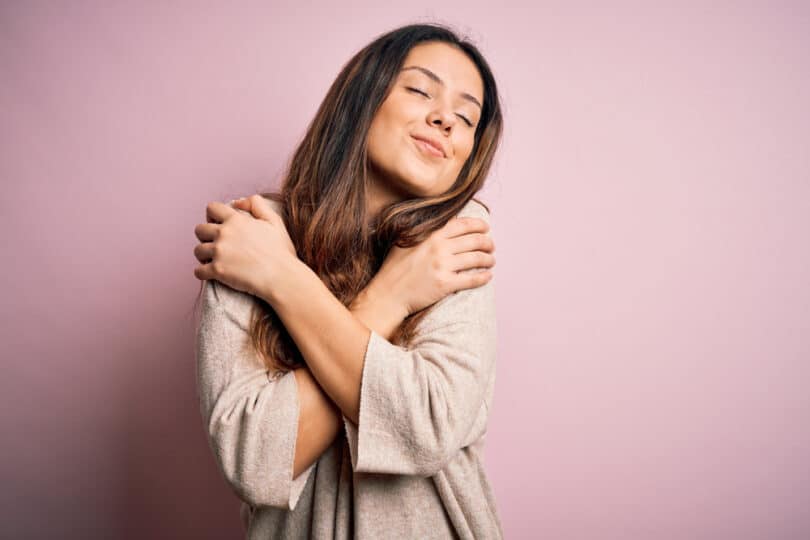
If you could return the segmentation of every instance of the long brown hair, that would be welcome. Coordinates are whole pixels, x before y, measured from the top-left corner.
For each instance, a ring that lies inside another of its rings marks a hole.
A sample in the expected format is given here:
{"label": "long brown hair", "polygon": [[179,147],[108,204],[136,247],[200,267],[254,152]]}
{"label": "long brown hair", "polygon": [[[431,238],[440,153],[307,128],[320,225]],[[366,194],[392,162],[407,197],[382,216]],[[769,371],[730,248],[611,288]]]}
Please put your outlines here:
{"label": "long brown hair", "polygon": [[[281,215],[298,255],[344,305],[349,306],[380,268],[391,246],[411,247],[421,242],[455,216],[483,186],[498,146],[503,129],[501,107],[494,77],[488,64],[477,47],[442,24],[411,24],[382,34],[352,57],[343,67],[328,92],[287,166],[280,191],[260,194],[282,204]],[[367,156],[366,151],[367,134],[374,115],[387,96],[410,49],[423,42],[443,42],[458,47],[475,63],[483,80],[484,96],[481,118],[475,132],[472,152],[451,188],[443,195],[401,201],[384,208],[370,225],[366,223]],[[257,297],[250,324],[250,344],[268,369],[286,371],[305,365],[305,361],[277,314],[267,302]],[[392,343],[407,346],[419,322],[429,310],[430,306],[406,318],[391,338]]]}

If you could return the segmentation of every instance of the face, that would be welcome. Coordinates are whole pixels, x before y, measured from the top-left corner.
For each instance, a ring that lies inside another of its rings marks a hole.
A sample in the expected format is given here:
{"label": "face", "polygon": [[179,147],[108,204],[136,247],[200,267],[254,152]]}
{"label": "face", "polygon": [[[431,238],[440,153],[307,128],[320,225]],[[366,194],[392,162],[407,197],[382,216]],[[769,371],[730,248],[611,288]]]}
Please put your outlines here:
{"label": "face", "polygon": [[[393,83],[393,87],[373,118],[368,135],[367,148],[370,181],[368,205],[372,213],[391,203],[410,198],[421,198],[443,194],[452,186],[473,148],[475,131],[481,116],[483,101],[483,82],[475,64],[466,54],[449,44],[432,42],[419,44],[411,49]],[[442,149],[437,151],[420,139],[430,139]]]}

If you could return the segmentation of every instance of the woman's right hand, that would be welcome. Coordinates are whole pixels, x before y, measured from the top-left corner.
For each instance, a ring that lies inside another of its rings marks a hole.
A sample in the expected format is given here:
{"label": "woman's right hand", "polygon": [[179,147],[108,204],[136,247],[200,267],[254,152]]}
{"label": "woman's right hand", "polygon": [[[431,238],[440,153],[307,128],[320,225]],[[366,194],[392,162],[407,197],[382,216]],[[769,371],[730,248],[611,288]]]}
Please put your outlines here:
{"label": "woman's right hand", "polygon": [[[446,296],[457,291],[482,286],[492,278],[492,268],[495,263],[493,238],[488,234],[489,225],[485,220],[475,217],[452,218],[445,226],[435,231],[421,243],[409,248],[392,247],[378,272],[369,285],[377,288],[378,294],[384,294],[404,308],[404,312],[410,315],[437,302]],[[465,271],[482,267],[484,271]]]}

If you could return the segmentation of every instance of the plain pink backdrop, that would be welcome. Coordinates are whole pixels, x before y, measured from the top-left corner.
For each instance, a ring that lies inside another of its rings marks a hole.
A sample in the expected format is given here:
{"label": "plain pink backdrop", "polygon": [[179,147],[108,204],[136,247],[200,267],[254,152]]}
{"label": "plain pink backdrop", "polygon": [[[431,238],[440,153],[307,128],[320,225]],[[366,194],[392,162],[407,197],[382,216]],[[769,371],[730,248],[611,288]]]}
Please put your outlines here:
{"label": "plain pink backdrop", "polygon": [[200,284],[193,276],[194,225],[205,221],[205,204],[272,188],[338,70],[359,48],[384,31],[411,22],[446,22],[472,38],[488,57],[500,85],[507,123],[502,148],[482,197],[490,206],[496,243],[499,353],[495,399],[487,439],[487,468],[509,539],[805,539],[810,537],[810,110],[810,8],[807,3],[605,3],[411,2],[394,4],[366,1],[351,3],[197,2],[3,2],[0,6],[0,163],[3,252],[2,344],[0,537],[12,538],[105,538],[240,538],[238,501],[219,475],[205,438],[195,393],[192,305]]}

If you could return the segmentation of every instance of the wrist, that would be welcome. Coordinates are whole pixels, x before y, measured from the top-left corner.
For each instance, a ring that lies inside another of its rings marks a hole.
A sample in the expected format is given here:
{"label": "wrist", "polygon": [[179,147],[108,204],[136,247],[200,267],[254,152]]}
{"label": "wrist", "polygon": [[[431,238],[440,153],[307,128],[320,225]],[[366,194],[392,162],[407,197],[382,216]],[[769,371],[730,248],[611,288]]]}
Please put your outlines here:
{"label": "wrist", "polygon": [[272,271],[266,271],[260,280],[256,296],[260,297],[270,304],[275,308],[283,302],[291,300],[285,296],[299,289],[302,285],[301,280],[305,277],[303,273],[306,270],[311,270],[301,260],[296,257],[281,257],[273,266]]}
{"label": "wrist", "polygon": [[365,289],[358,294],[349,307],[350,311],[369,328],[387,339],[389,339],[404,320],[409,314],[406,307],[395,299],[391,293],[378,288],[370,283]]}
{"label": "wrist", "polygon": [[400,322],[406,318],[409,314],[407,307],[403,302],[399,301],[398,296],[394,293],[393,288],[374,280],[372,280],[358,295],[352,303],[364,308],[373,307],[381,311],[385,311],[393,318],[398,318]]}

